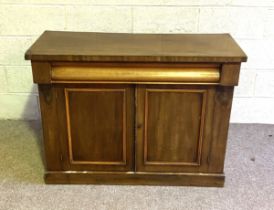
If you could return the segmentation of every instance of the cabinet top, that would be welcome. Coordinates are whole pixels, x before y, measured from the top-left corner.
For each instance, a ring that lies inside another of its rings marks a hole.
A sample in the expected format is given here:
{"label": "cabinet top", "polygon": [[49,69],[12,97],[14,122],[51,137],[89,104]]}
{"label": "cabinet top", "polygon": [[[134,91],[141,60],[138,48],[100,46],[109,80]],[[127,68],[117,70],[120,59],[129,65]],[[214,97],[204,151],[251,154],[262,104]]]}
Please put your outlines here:
{"label": "cabinet top", "polygon": [[50,31],[45,31],[27,51],[24,59],[38,61],[76,61],[87,62],[91,61],[98,62],[212,62],[216,63],[237,62],[243,62],[247,60],[247,56],[229,34],[138,34],[116,33],[71,32]]}

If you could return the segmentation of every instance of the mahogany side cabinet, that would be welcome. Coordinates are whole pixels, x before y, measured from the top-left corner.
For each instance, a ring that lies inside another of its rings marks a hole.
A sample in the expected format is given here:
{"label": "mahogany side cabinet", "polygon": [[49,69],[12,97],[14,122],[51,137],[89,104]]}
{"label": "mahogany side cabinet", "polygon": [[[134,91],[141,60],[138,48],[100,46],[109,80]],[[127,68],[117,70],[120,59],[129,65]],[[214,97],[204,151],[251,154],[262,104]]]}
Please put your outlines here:
{"label": "mahogany side cabinet", "polygon": [[248,58],[229,34],[136,34],[45,31],[27,51],[24,58],[31,60],[34,82],[38,84],[43,131],[45,162],[45,182],[51,184],[127,184],[213,186],[220,187],[224,185],[224,163],[230,114],[234,88],[238,83],[241,62],[245,62]]}

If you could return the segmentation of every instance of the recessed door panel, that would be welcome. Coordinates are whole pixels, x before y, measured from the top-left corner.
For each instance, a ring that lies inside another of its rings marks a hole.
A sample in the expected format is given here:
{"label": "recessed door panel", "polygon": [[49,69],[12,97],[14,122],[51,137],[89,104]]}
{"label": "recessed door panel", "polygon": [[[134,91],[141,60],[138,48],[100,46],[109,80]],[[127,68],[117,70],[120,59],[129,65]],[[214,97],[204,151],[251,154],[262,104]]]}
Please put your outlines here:
{"label": "recessed door panel", "polygon": [[204,130],[208,93],[207,89],[195,88],[185,88],[178,86],[158,86],[139,86],[137,92],[137,125],[137,171],[163,171],[167,172],[178,171],[187,171],[191,168],[198,168],[203,166],[201,161],[203,152]]}
{"label": "recessed door panel", "polygon": [[186,90],[176,90],[146,89],[145,124],[145,143],[146,145],[145,149],[146,164],[199,164],[200,156],[200,150],[202,142],[200,137],[200,126],[202,118],[203,104],[203,99],[205,91],[201,90],[194,90],[190,91]]}
{"label": "recessed door panel", "polygon": [[66,113],[67,119],[68,141],[68,152],[70,167],[75,169],[82,168],[80,169],[86,168],[88,170],[124,170],[132,168],[132,159],[133,126],[133,109],[134,99],[133,90],[130,88],[106,88],[102,87],[100,88],[65,88]]}

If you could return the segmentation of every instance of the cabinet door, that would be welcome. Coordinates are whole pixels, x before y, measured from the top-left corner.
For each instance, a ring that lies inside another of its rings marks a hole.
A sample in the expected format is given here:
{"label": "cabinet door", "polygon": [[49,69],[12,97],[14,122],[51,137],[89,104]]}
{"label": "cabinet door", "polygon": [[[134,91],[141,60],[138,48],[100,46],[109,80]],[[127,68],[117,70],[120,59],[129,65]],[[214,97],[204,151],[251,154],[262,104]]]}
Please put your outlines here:
{"label": "cabinet door", "polygon": [[209,141],[211,133],[210,129],[212,121],[212,109],[211,100],[207,100],[213,97],[214,93],[214,89],[206,87],[185,86],[171,85],[140,85],[137,89],[137,116],[136,121],[137,125],[136,160],[137,171],[182,172],[203,172],[207,171],[207,162],[206,158],[209,151]]}
{"label": "cabinet door", "polygon": [[65,145],[66,161],[65,170],[84,170],[107,171],[130,171],[133,167],[134,153],[133,149],[134,133],[134,90],[131,86],[115,85],[111,86],[97,85],[83,87],[75,86],[66,86],[64,89],[64,95],[67,130],[67,141]]}

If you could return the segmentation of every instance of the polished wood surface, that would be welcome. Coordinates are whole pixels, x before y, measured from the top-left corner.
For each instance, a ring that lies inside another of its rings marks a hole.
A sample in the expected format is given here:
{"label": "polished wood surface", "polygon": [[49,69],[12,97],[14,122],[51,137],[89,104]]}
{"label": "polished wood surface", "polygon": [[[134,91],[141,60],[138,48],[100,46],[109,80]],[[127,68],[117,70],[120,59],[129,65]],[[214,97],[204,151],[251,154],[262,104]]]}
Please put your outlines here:
{"label": "polished wood surface", "polygon": [[57,171],[69,169],[64,165],[64,161],[67,157],[64,152],[63,146],[68,139],[66,131],[66,124],[63,122],[66,122],[64,105],[62,102],[63,96],[62,98],[63,93],[62,89],[55,86],[48,85],[42,84],[38,84],[39,93],[40,107],[42,119],[44,145],[45,165],[45,169],[49,171]]}
{"label": "polished wood surface", "polygon": [[240,69],[241,64],[239,63],[229,63],[227,64],[223,64],[221,70],[221,75],[222,75],[220,80],[220,84],[223,86],[234,86],[238,85]]}
{"label": "polished wood surface", "polygon": [[122,81],[131,82],[184,82],[218,82],[220,78],[219,68],[213,67],[193,68],[195,67],[190,68],[168,67],[170,68],[156,67],[149,67],[145,68],[139,67],[104,67],[96,67],[86,66],[82,67],[76,66],[62,66],[58,67],[52,67],[52,80],[57,81],[109,81],[109,82],[113,81],[124,82]]}
{"label": "polished wood surface", "polygon": [[36,83],[42,84],[46,84],[50,83],[52,78],[51,77],[52,68],[50,63],[48,62],[32,62],[31,65],[32,63],[33,80]]}
{"label": "polished wood surface", "polygon": [[45,32],[26,54],[26,58],[31,59],[34,83],[38,83],[44,140],[44,150],[46,163],[45,182],[51,184],[65,183],[78,184],[135,184],[158,185],[224,186],[224,166],[227,138],[234,86],[238,85],[241,61],[246,60],[246,56],[229,35],[184,35],[118,34],[58,32]]}
{"label": "polished wood surface", "polygon": [[92,61],[115,62],[203,62],[239,62],[246,61],[247,58],[245,54],[229,34],[137,34],[115,33],[72,32],[46,31],[38,39],[25,54],[25,59],[45,61]]}
{"label": "polished wood surface", "polygon": [[230,116],[232,105],[233,94],[234,88],[233,86],[224,87],[216,87],[216,93],[214,99],[214,111],[211,137],[212,138],[210,148],[210,152],[208,156],[208,161],[211,163],[208,170],[218,173],[223,172],[224,168],[224,164],[225,158],[226,148],[228,133]]}
{"label": "polished wood surface", "polygon": [[145,94],[145,118],[144,149],[144,160],[145,164],[158,165],[200,165],[200,156],[202,144],[202,130],[204,122],[206,92],[205,90],[177,89],[146,89]]}
{"label": "polished wood surface", "polygon": [[91,85],[87,86],[83,85],[55,85],[50,88],[46,85],[39,85],[40,103],[43,120],[44,133],[47,170],[87,170],[104,171],[108,170],[117,171],[128,171],[134,168],[134,161],[133,154],[134,144],[134,89],[126,85]]}
{"label": "polished wood surface", "polygon": [[45,182],[48,184],[101,184],[138,185],[155,185],[178,186],[191,186],[214,187],[223,187],[225,178],[224,174],[204,173],[158,173],[150,173],[138,172],[120,173],[106,172],[108,173],[88,172],[83,173],[81,172],[46,172],[45,177]]}
{"label": "polished wood surface", "polygon": [[154,172],[158,171],[167,172],[208,172],[209,163],[206,158],[210,151],[209,147],[211,140],[211,132],[213,109],[213,101],[215,94],[215,90],[213,87],[199,86],[193,86],[189,90],[189,86],[175,85],[137,85],[137,95],[136,99],[137,107],[136,124],[137,128],[136,135],[137,139],[136,146],[136,161],[137,171],[149,171]]}
{"label": "polished wood surface", "polygon": [[126,112],[125,89],[91,89],[93,88],[83,89],[75,88],[73,89],[65,88],[66,102],[66,110],[68,122],[69,134],[69,144],[70,160],[72,164],[119,164],[123,165],[126,164]]}

